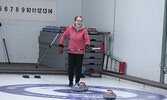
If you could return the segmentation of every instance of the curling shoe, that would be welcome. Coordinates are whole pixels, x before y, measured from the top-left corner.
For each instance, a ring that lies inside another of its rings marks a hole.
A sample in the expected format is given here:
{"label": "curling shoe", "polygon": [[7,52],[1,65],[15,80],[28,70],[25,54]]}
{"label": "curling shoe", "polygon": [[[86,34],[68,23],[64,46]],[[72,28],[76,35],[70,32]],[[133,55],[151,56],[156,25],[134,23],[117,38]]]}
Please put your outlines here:
{"label": "curling shoe", "polygon": [[73,86],[73,82],[69,82],[69,87],[72,87]]}

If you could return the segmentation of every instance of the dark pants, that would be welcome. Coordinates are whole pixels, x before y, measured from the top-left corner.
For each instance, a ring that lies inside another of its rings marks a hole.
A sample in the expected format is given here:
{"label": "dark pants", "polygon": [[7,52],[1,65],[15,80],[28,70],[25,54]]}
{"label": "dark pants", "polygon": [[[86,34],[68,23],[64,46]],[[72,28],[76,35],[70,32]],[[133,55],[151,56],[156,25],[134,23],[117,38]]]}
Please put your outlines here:
{"label": "dark pants", "polygon": [[73,82],[74,72],[75,69],[76,78],[75,82],[78,83],[80,81],[81,71],[83,58],[84,54],[74,54],[68,53],[68,62],[69,64],[68,69],[69,81],[72,82]]}

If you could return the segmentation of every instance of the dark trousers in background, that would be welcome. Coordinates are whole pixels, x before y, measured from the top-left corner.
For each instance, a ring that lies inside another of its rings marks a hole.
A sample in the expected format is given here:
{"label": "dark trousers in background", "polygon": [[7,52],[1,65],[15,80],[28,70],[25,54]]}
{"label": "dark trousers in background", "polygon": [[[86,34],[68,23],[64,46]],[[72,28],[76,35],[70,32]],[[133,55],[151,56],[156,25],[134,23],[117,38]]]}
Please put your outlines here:
{"label": "dark trousers in background", "polygon": [[73,82],[74,72],[75,71],[76,78],[75,82],[78,83],[80,81],[81,71],[83,58],[84,54],[74,54],[68,53],[68,62],[69,64],[68,69],[69,81],[72,82]]}

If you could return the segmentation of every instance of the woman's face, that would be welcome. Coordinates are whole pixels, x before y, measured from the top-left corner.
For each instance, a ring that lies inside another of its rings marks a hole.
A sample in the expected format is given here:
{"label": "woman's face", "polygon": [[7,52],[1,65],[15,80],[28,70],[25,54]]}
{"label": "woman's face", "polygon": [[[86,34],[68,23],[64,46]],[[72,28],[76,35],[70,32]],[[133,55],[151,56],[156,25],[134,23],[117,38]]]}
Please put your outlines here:
{"label": "woman's face", "polygon": [[76,21],[73,22],[75,23],[76,27],[80,28],[82,25],[82,18],[81,17],[77,17]]}

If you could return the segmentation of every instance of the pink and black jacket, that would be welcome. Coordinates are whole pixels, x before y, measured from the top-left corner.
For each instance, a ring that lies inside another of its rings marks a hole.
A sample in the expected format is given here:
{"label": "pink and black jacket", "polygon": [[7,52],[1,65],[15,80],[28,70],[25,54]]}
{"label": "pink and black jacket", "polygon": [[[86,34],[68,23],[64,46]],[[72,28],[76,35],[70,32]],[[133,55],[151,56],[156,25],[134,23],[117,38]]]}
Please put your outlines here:
{"label": "pink and black jacket", "polygon": [[[85,49],[85,45],[90,45],[90,42],[88,32],[86,28],[85,28],[83,24],[80,29],[78,30],[80,31],[76,31],[75,25],[73,25],[67,28],[67,29],[63,34],[60,41],[59,46],[64,46],[64,43],[67,37],[69,36],[70,38],[68,46],[68,49]],[[81,51],[68,51],[68,53],[79,54],[85,54],[85,51],[83,50],[79,50]]]}

